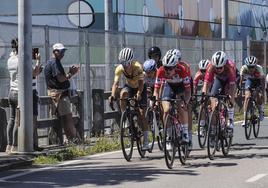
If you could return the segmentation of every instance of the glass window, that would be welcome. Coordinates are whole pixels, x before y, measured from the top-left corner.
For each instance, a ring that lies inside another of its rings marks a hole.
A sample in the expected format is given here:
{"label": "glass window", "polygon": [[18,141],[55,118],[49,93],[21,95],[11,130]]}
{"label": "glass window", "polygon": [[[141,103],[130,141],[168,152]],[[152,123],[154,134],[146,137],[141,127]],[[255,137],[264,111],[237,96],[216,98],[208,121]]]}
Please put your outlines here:
{"label": "glass window", "polygon": [[148,8],[148,12],[150,16],[156,16],[163,17],[164,15],[164,0],[144,0],[145,4]]}
{"label": "glass window", "polygon": [[182,6],[182,0],[167,0],[169,1],[164,1],[164,8],[165,16],[170,18],[171,17],[178,17],[180,14],[179,15],[180,9]]}
{"label": "glass window", "polygon": [[198,8],[197,4],[198,6],[197,0],[182,0],[183,14],[183,19],[198,20]]}
{"label": "glass window", "polygon": [[213,21],[210,19],[213,19],[213,14],[214,16],[213,12],[214,12],[212,8],[212,0],[201,0],[200,2],[199,0],[198,6],[199,20],[202,21]]}

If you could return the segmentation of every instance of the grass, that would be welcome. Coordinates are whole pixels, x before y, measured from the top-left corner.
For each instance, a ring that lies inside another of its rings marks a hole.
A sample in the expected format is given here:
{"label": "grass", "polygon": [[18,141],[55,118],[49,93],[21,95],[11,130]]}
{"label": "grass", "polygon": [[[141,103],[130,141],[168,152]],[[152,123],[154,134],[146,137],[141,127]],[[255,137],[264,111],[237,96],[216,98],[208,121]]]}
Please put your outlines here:
{"label": "grass", "polygon": [[[121,148],[120,142],[118,138],[118,136],[113,137],[113,138],[105,136],[97,138],[97,139],[94,145],[90,146],[77,146],[73,145],[66,148],[58,152],[52,154],[46,155],[37,156],[34,160],[34,164],[38,165],[49,164],[54,164],[62,161],[71,160],[80,157],[93,154],[111,151],[117,150]],[[89,140],[88,140],[84,142],[89,142]]]}

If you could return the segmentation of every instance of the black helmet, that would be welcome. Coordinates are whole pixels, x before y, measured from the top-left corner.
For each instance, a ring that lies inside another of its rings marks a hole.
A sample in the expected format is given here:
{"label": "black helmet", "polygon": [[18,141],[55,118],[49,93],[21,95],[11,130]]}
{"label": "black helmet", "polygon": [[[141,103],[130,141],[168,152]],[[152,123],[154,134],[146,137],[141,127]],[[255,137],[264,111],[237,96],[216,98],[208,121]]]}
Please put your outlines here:
{"label": "black helmet", "polygon": [[155,46],[151,47],[148,51],[148,56],[151,60],[151,56],[154,54],[160,55],[159,56],[160,59],[161,57],[161,51],[159,47]]}

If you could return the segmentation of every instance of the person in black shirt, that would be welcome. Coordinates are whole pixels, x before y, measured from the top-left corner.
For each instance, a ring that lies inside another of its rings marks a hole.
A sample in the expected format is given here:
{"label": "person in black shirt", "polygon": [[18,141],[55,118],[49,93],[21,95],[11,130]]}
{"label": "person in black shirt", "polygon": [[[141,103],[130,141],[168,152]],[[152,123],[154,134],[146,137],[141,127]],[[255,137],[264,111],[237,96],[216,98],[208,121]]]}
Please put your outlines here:
{"label": "person in black shirt", "polygon": [[68,73],[66,74],[62,65],[61,60],[64,56],[66,49],[63,44],[59,43],[53,44],[53,55],[51,59],[47,61],[44,71],[46,81],[48,90],[48,95],[51,96],[55,105],[56,113],[60,120],[65,133],[68,140],[69,141],[77,140],[78,135],[73,122],[70,101],[69,96],[69,92],[70,84],[69,79],[79,71],[79,67],[75,66],[70,67]]}

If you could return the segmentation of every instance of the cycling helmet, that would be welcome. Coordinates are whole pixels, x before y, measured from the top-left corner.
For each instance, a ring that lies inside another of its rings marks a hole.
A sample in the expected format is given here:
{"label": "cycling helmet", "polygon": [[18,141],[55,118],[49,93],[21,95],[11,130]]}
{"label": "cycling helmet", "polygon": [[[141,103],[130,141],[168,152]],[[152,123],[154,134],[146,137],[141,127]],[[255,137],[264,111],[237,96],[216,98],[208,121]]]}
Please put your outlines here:
{"label": "cycling helmet", "polygon": [[200,61],[199,64],[199,69],[202,70],[206,70],[208,65],[209,65],[209,60],[208,59],[204,59]]}
{"label": "cycling helmet", "polygon": [[118,58],[119,62],[124,66],[128,66],[131,62],[131,61],[133,58],[133,50],[130,48],[123,48],[120,52]]}
{"label": "cycling helmet", "polygon": [[254,56],[249,56],[247,57],[246,58],[244,62],[245,62],[245,63],[248,67],[252,67],[256,66],[257,62],[257,58]]}
{"label": "cycling helmet", "polygon": [[217,52],[213,54],[212,58],[211,62],[212,61],[213,66],[217,67],[218,68],[222,67],[226,64],[227,60],[225,52],[221,51],[217,51]]}
{"label": "cycling helmet", "polygon": [[171,49],[166,52],[169,53],[176,55],[178,61],[179,60],[181,59],[181,54],[180,50],[176,49]]}
{"label": "cycling helmet", "polygon": [[156,70],[157,66],[156,62],[154,61],[156,60],[150,59],[149,59],[145,61],[143,65],[143,70],[146,72],[150,72]]}
{"label": "cycling helmet", "polygon": [[169,53],[168,53],[163,57],[162,62],[164,67],[172,67],[176,66],[177,62],[177,58],[176,55]]}
{"label": "cycling helmet", "polygon": [[161,51],[159,47],[155,46],[151,47],[148,51],[148,56],[151,60],[151,56],[154,54],[160,55],[159,56],[160,59],[161,57]]}

